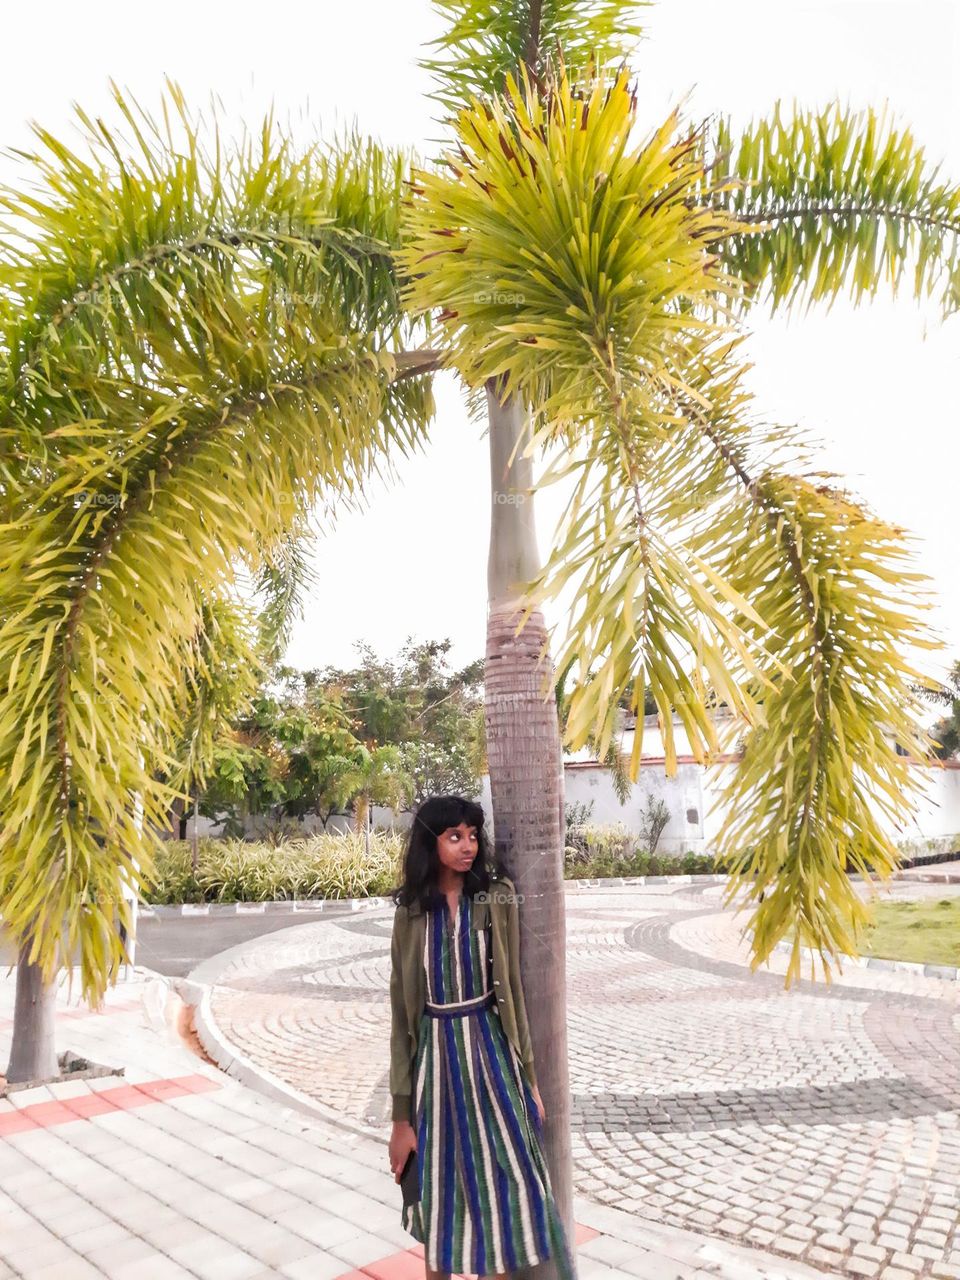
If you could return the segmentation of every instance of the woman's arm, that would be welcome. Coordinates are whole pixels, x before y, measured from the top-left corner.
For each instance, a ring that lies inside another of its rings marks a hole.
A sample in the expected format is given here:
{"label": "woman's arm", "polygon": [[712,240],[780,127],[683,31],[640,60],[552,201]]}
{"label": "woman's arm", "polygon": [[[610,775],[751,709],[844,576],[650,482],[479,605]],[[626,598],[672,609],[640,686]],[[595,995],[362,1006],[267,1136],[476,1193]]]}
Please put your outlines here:
{"label": "woman's arm", "polygon": [[391,1010],[390,1067],[390,1090],[392,1101],[391,1116],[393,1121],[411,1122],[411,1066],[409,1054],[409,1038],[402,978],[402,958],[399,919],[402,908],[398,907],[394,917],[391,950],[390,1000]]}

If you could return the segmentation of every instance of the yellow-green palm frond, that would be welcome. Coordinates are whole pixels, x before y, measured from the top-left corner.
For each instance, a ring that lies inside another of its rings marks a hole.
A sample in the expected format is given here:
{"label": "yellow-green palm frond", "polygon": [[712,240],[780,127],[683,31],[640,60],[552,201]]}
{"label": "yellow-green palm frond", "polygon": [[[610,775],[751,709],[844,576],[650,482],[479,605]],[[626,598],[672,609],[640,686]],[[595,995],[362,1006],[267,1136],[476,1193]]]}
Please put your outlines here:
{"label": "yellow-green palm frond", "polygon": [[[257,573],[265,555],[321,496],[357,497],[364,479],[393,451],[408,452],[423,440],[432,408],[430,378],[410,378],[394,388],[393,343],[410,331],[384,272],[401,191],[403,167],[387,154],[350,161],[317,149],[301,154],[267,121],[262,132],[231,146],[213,131],[206,144],[172,89],[162,127],[117,97],[132,142],[91,121],[83,154],[38,129],[40,149],[24,158],[35,178],[30,195],[4,192],[9,231],[0,254],[0,692],[0,910],[13,935],[36,938],[35,958],[52,974],[58,945],[80,945],[84,992],[100,993],[122,957],[113,922],[122,883],[150,877],[153,830],[162,828],[174,791],[158,779],[176,768],[171,754],[197,649],[205,604],[231,598],[239,568]],[[363,164],[373,168],[363,204]]]}
{"label": "yellow-green palm frond", "polygon": [[230,722],[245,714],[268,670],[258,644],[258,621],[252,608],[234,599],[199,600],[198,623],[193,639],[193,652],[184,672],[180,726],[175,752],[179,767],[168,780],[171,786],[185,790],[205,782],[219,736],[227,731]]}
{"label": "yellow-green palm frond", "polygon": [[[930,760],[932,741],[919,727],[922,711],[914,689],[936,683],[912,666],[911,651],[941,647],[923,623],[923,575],[914,570],[904,532],[871,516],[853,496],[822,482],[822,473],[794,474],[788,467],[811,464],[813,448],[800,431],[756,422],[737,353],[742,337],[716,336],[698,350],[691,344],[689,365],[662,392],[675,414],[669,438],[632,456],[630,436],[597,428],[580,438],[582,457],[560,456],[541,481],[579,477],[549,561],[532,587],[529,609],[575,584],[558,669],[573,675],[564,742],[574,750],[593,737],[601,757],[615,730],[618,704],[626,693],[638,715],[649,689],[660,713],[668,775],[676,766],[673,717],[678,714],[696,759],[708,765],[724,753],[733,735],[747,726],[746,754],[719,797],[726,816],[716,844],[717,857],[730,872],[728,901],[745,892],[752,903],[752,964],[759,965],[791,930],[796,943],[786,983],[798,976],[801,945],[816,948],[826,963],[856,952],[868,913],[849,875],[870,870],[886,875],[898,862],[890,832],[912,816],[922,781],[906,759]],[[636,734],[629,776],[638,777],[641,735]],[[733,715],[717,721],[714,714],[722,702]]]}
{"label": "yellow-green palm frond", "polygon": [[[712,169],[700,134],[681,135],[675,116],[641,146],[631,145],[633,109],[626,80],[574,90],[563,75],[540,96],[510,83],[506,96],[461,112],[446,172],[418,175],[403,255],[413,306],[435,309],[454,364],[473,386],[489,380],[534,407],[528,450],[561,446],[542,483],[572,481],[572,496],[546,567],[529,587],[526,613],[571,587],[570,621],[555,666],[573,676],[564,740],[572,750],[593,739],[601,757],[610,745],[621,700],[639,711],[649,690],[660,712],[668,774],[676,769],[673,717],[678,714],[696,758],[706,764],[723,752],[722,734],[746,722],[750,735],[744,768],[733,786],[721,851],[733,869],[730,888],[765,894],[754,915],[754,959],[759,964],[789,928],[828,957],[849,952],[865,912],[846,873],[870,865],[883,873],[896,859],[881,817],[899,820],[910,814],[911,779],[887,737],[920,756],[928,754],[911,712],[910,677],[925,680],[903,657],[908,647],[935,647],[906,599],[902,533],[865,516],[859,504],[794,474],[812,452],[799,433],[755,422],[731,316],[739,282],[713,256],[757,230],[733,196],[729,172]],[[711,712],[722,702],[733,714],[720,730]],[[629,770],[638,776],[640,735]],[[891,585],[902,594],[899,606],[884,592]]]}
{"label": "yellow-green palm frond", "polygon": [[[729,284],[717,269],[708,245],[721,229],[735,225],[694,199],[704,181],[701,139],[681,131],[675,114],[640,145],[631,140],[636,106],[625,75],[610,86],[597,80],[581,92],[562,74],[545,97],[510,83],[508,96],[460,112],[456,152],[441,172],[419,175],[401,259],[410,279],[409,294],[414,308],[443,307],[435,321],[445,335],[448,359],[472,385],[496,379],[501,395],[515,394],[534,407],[537,429],[530,448],[561,442],[567,449],[543,483],[580,474],[557,547],[530,593],[530,607],[579,580],[569,641],[556,660],[559,670],[576,663],[577,686],[566,722],[566,745],[575,750],[593,736],[602,755],[614,730],[617,700],[626,695],[640,708],[648,686],[664,716],[668,770],[676,769],[670,708],[678,707],[699,760],[718,748],[712,720],[704,712],[701,671],[722,685],[737,711],[753,714],[737,683],[725,676],[724,649],[750,661],[720,604],[724,593],[677,554],[670,527],[676,516],[663,503],[682,467],[677,450],[679,416],[669,393],[678,385],[697,395],[683,378],[694,350],[726,333],[721,316]],[[728,481],[717,465],[704,484]],[[664,475],[667,457],[676,471]]]}
{"label": "yellow-green palm frond", "polygon": [[920,727],[921,708],[915,687],[936,683],[912,667],[910,651],[942,647],[923,621],[925,576],[915,570],[905,532],[876,518],[823,472],[792,474],[780,468],[782,446],[797,447],[797,460],[809,461],[809,452],[790,430],[767,428],[748,436],[708,405],[686,405],[688,423],[727,470],[738,491],[726,493],[722,510],[711,507],[688,548],[752,607],[752,614],[734,608],[733,619],[751,638],[751,655],[758,658],[763,680],[749,679],[745,691],[763,710],[747,733],[744,757],[718,797],[725,815],[715,848],[719,861],[729,870],[728,901],[745,891],[753,907],[753,967],[765,961],[778,941],[792,930],[795,940],[786,983],[798,976],[802,945],[819,950],[829,978],[829,961],[858,952],[862,927],[870,916],[848,875],[873,871],[885,876],[897,866],[898,855],[888,833],[912,816],[921,782],[907,760],[929,760],[932,741]]}
{"label": "yellow-green palm frond", "polygon": [[758,511],[751,520],[744,511],[744,536],[729,552],[728,573],[777,632],[776,658],[791,674],[763,695],[766,725],[747,736],[744,758],[726,790],[727,818],[718,837],[718,851],[731,869],[730,896],[747,887],[750,899],[764,898],[753,913],[755,963],[761,963],[791,926],[795,932],[788,980],[799,973],[801,946],[813,946],[825,957],[860,953],[861,927],[870,916],[846,872],[887,875],[898,866],[899,855],[888,834],[913,815],[919,782],[909,761],[929,761],[932,742],[920,726],[920,709],[910,682],[929,680],[906,661],[908,648],[940,648],[917,614],[925,605],[911,585],[923,577],[912,570],[902,531],[872,516],[842,490],[806,477],[762,476],[756,484]]}
{"label": "yellow-green palm frond", "polygon": [[491,0],[434,0],[434,6],[447,25],[442,35],[431,43],[439,55],[421,62],[439,84],[433,96],[452,115],[473,98],[485,99],[503,92],[509,77],[518,78],[523,67],[533,79],[541,81],[559,53],[571,68],[592,65],[597,71],[624,63],[642,34],[639,11],[649,6],[650,0],[514,0],[510,5]]}
{"label": "yellow-green palm frond", "polygon": [[276,662],[281,660],[291,635],[294,621],[302,615],[304,599],[309,589],[317,584],[317,577],[309,554],[315,538],[306,521],[298,520],[275,544],[263,548],[262,561],[255,585],[259,606],[258,630],[264,653]]}
{"label": "yellow-green palm frond", "polygon": [[848,292],[857,302],[883,287],[936,297],[946,315],[960,304],[960,184],[941,175],[941,166],[932,164],[908,128],[897,126],[886,111],[851,111],[835,103],[820,111],[788,110],[778,103],[771,115],[736,133],[727,118],[717,122],[713,139],[714,177],[733,181],[718,194],[718,203],[752,227],[720,242],[717,247],[728,269],[742,278],[752,295],[780,306],[805,300],[807,305]]}
{"label": "yellow-green palm frond", "polygon": [[[657,407],[663,437],[651,443],[641,422],[600,419],[578,437],[573,452],[561,452],[539,480],[540,487],[562,480],[575,482],[548,561],[530,588],[524,616],[544,601],[570,590],[570,616],[555,665],[574,679],[565,720],[564,744],[573,751],[592,739],[602,757],[615,731],[620,701],[628,697],[631,710],[642,716],[647,693],[657,706],[663,733],[667,775],[676,773],[677,752],[672,718],[678,714],[695,758],[705,765],[724,749],[713,714],[720,700],[750,723],[763,719],[757,691],[764,683],[754,636],[739,623],[744,614],[763,632],[765,623],[730,581],[692,548],[701,525],[708,522],[717,537],[732,537],[737,526],[729,524],[728,505],[737,480],[675,405],[676,384],[696,403],[704,402],[706,370],[710,369],[711,410],[743,438],[748,433],[742,418],[747,397],[734,356],[740,338],[715,336],[700,350],[701,362],[660,386]],[[642,735],[635,735],[630,780],[638,779]]]}

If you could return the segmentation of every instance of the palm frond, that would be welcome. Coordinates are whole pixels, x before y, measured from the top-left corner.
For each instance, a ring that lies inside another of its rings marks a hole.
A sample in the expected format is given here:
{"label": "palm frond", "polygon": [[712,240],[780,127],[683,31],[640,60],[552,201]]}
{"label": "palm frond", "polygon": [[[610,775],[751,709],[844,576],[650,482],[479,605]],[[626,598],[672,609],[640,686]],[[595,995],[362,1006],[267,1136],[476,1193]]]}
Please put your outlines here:
{"label": "palm frond", "polygon": [[641,409],[651,424],[664,417],[645,390],[691,337],[716,330],[703,309],[719,306],[729,285],[715,269],[708,243],[738,226],[728,215],[688,201],[704,177],[696,135],[684,134],[674,113],[640,145],[631,142],[637,106],[625,73],[610,87],[598,78],[581,91],[562,73],[549,93],[539,95],[524,72],[522,89],[510,80],[507,95],[459,113],[456,146],[434,171],[417,171],[399,261],[409,281],[403,296],[416,314],[431,314],[451,366],[473,387],[497,378],[503,396],[515,394],[536,407],[539,420],[555,425],[591,420],[598,412],[614,412],[624,393],[632,397],[634,417]]}
{"label": "palm frond", "polygon": [[[801,945],[813,945],[826,954],[860,954],[860,928],[870,917],[847,873],[889,875],[899,864],[899,853],[886,832],[899,827],[915,812],[919,781],[910,762],[929,761],[933,743],[919,726],[917,699],[910,696],[910,681],[926,679],[904,657],[910,646],[931,649],[940,647],[919,620],[919,609],[930,608],[911,587],[910,557],[900,531],[875,518],[840,489],[802,477],[764,476],[756,484],[762,515],[743,523],[749,535],[730,549],[727,571],[765,617],[778,617],[776,659],[789,667],[790,679],[763,696],[767,726],[748,735],[744,757],[726,796],[728,818],[718,838],[722,856],[730,859],[731,894],[746,886],[752,899],[765,895],[754,915],[756,963],[762,961],[791,925],[796,926],[789,978],[799,973]],[[766,582],[758,577],[760,566],[779,560],[780,573]]]}
{"label": "palm frond", "polygon": [[101,122],[87,122],[87,149],[81,155],[38,128],[39,150],[23,157],[34,184],[28,194],[4,191],[9,233],[0,253],[0,497],[4,518],[0,530],[0,910],[13,935],[36,938],[35,958],[52,975],[59,945],[80,946],[83,989],[91,998],[104,989],[122,956],[114,922],[123,886],[150,878],[154,837],[176,792],[170,783],[186,673],[196,669],[198,634],[217,642],[202,620],[205,605],[233,597],[237,571],[260,572],[265,548],[275,547],[320,498],[351,496],[392,451],[407,452],[422,441],[433,406],[428,376],[392,388],[394,344],[413,330],[396,306],[395,284],[386,271],[402,188],[403,163],[376,148],[351,160],[318,148],[300,154],[268,121],[261,132],[229,147],[213,127],[205,141],[172,87],[161,126],[117,95],[129,142]]}
{"label": "palm frond", "polygon": [[569,67],[591,68],[596,73],[625,63],[643,32],[638,11],[648,7],[652,0],[518,0],[508,5],[491,0],[434,0],[434,6],[447,25],[443,35],[431,43],[439,55],[421,61],[421,65],[433,74],[438,86],[433,95],[451,117],[474,99],[482,100],[504,93],[509,77],[519,81],[522,69],[537,83],[542,83],[551,64],[561,57]]}
{"label": "palm frond", "polygon": [[[566,447],[542,484],[580,474],[554,554],[529,593],[529,610],[572,580],[579,582],[569,640],[556,659],[560,671],[574,664],[576,685],[566,722],[567,745],[575,750],[592,736],[602,757],[614,732],[618,700],[627,693],[635,710],[650,687],[667,723],[671,706],[679,706],[698,758],[717,748],[715,734],[687,658],[692,653],[719,674],[723,649],[742,647],[708,586],[676,553],[648,503],[662,501],[652,469],[659,453],[677,438],[677,411],[666,394],[689,359],[687,347],[708,341],[723,326],[706,313],[721,310],[726,284],[706,245],[726,218],[688,200],[704,176],[696,138],[682,133],[675,114],[640,145],[631,141],[636,105],[624,74],[610,87],[599,78],[581,91],[563,73],[548,95],[537,94],[524,74],[522,91],[510,81],[508,95],[459,114],[456,153],[447,158],[446,171],[419,174],[402,254],[413,308],[443,307],[435,319],[449,352],[448,360],[472,386],[494,379],[502,395],[514,394],[535,407],[537,429],[530,448],[562,442]],[[735,708],[751,713],[734,683],[723,683]],[[675,767],[675,748],[668,730],[668,770]],[[579,460],[575,445],[587,441],[586,458]]]}
{"label": "palm frond", "polygon": [[198,611],[198,622],[189,663],[184,670],[180,727],[174,749],[179,768],[167,780],[171,786],[186,792],[203,784],[212,765],[220,736],[226,732],[230,723],[246,713],[267,671],[252,610],[233,599],[200,599]]}
{"label": "palm frond", "polygon": [[[866,912],[847,874],[869,867],[885,874],[897,861],[884,824],[909,817],[918,782],[892,744],[926,759],[930,744],[917,726],[910,680],[928,680],[903,657],[910,647],[937,648],[916,612],[904,533],[868,515],[857,500],[808,478],[813,449],[799,431],[756,422],[735,324],[739,286],[711,252],[752,229],[722,198],[728,175],[710,173],[701,134],[684,134],[674,116],[640,147],[630,143],[633,108],[625,82],[573,91],[563,77],[546,96],[516,91],[459,115],[456,151],[444,172],[418,176],[407,246],[412,304],[435,307],[455,365],[473,385],[488,379],[535,407],[530,449],[563,446],[538,484],[571,481],[572,494],[544,571],[527,588],[529,611],[567,589],[572,603],[555,667],[572,678],[564,741],[573,750],[592,739],[602,759],[610,745],[623,698],[639,713],[649,690],[660,714],[668,775],[676,770],[675,712],[696,758],[706,765],[723,753],[729,734],[748,728],[746,756],[729,790],[720,854],[731,869],[730,896],[744,889],[754,898],[754,962],[759,965],[788,930],[829,958],[854,952]],[[720,722],[711,713],[722,701],[733,715]],[[629,774],[638,777],[640,735]],[[797,949],[786,981],[797,975]]]}
{"label": "palm frond", "polygon": [[835,103],[820,111],[789,110],[778,103],[769,118],[754,121],[744,130],[735,132],[728,117],[715,124],[711,161],[716,203],[752,227],[724,238],[717,247],[728,270],[738,275],[748,286],[748,296],[779,307],[805,301],[807,305],[845,293],[858,302],[883,288],[936,298],[945,316],[956,310],[960,299],[960,186],[931,162],[908,128],[897,125],[886,111],[850,111]]}
{"label": "palm frond", "polygon": [[255,583],[255,590],[260,603],[259,618],[259,632],[261,643],[268,658],[277,661],[281,659],[289,641],[294,622],[301,616],[305,597],[312,586],[316,585],[317,577],[310,559],[310,550],[313,544],[313,533],[302,525],[290,528],[275,545],[263,548],[260,566]]}

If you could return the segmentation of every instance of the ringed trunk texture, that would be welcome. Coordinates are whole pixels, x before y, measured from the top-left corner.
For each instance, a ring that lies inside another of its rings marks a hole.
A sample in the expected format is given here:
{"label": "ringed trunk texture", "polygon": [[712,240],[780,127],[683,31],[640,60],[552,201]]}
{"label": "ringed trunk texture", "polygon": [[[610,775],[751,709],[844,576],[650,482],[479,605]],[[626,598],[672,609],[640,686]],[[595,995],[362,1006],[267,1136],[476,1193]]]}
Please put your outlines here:
{"label": "ringed trunk texture", "polygon": [[[575,1248],[566,1011],[566,943],[563,867],[564,798],[561,743],[552,678],[545,699],[540,691],[548,672],[553,675],[544,620],[539,610],[532,613],[519,636],[514,635],[524,601],[517,590],[540,569],[532,506],[532,460],[509,456],[526,431],[526,415],[521,404],[511,399],[501,406],[494,387],[488,384],[492,493],[488,623],[485,669],[485,716],[496,853],[514,878],[520,900],[521,974],[540,1091],[545,1107],[544,1144],[553,1192],[573,1255]],[[552,1260],[516,1275],[555,1280],[557,1272]]]}
{"label": "ringed trunk texture", "polygon": [[44,984],[40,966],[28,961],[30,943],[28,939],[19,950],[16,981],[14,1020],[11,1054],[6,1074],[9,1084],[55,1079],[60,1073],[55,1044],[55,1010],[56,984]]}
{"label": "ringed trunk texture", "polygon": [[354,801],[353,822],[353,829],[356,834],[363,834],[368,825],[368,800],[366,795],[361,795]]}

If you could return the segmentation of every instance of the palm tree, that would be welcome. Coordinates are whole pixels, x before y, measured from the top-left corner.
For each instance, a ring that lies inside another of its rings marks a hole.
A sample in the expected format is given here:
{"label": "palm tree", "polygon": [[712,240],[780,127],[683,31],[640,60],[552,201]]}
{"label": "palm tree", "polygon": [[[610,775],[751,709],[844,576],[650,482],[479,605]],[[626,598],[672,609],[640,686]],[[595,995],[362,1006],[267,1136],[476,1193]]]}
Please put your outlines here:
{"label": "palm tree", "polygon": [[[492,511],[485,723],[498,847],[522,892],[522,962],[547,1123],[547,1153],[560,1209],[572,1229],[562,893],[563,796],[555,676],[541,605],[571,584],[580,588],[555,667],[573,675],[563,741],[607,752],[623,701],[638,711],[651,693],[663,722],[668,774],[675,772],[674,711],[704,764],[747,728],[718,851],[731,870],[728,892],[752,903],[754,965],[792,928],[797,938],[786,982],[796,977],[803,944],[832,960],[854,951],[867,916],[845,869],[891,871],[898,853],[870,805],[895,824],[913,812],[916,784],[904,755],[929,755],[914,686],[934,683],[905,659],[906,646],[940,647],[922,626],[923,592],[903,535],[822,473],[799,431],[763,423],[744,384],[741,348],[751,304],[781,306],[903,284],[955,307],[960,200],[907,134],[870,112],[777,113],[735,137],[727,121],[688,123],[676,111],[641,138],[625,63],[640,33],[632,6],[617,0],[438,0],[450,24],[430,64],[450,131],[447,155],[411,175],[408,160],[354,138],[299,154],[271,123],[233,149],[215,138],[207,148],[175,88],[161,126],[116,94],[130,142],[81,115],[89,143],[82,156],[39,129],[30,193],[4,193],[11,233],[0,255],[0,569],[0,796],[0,909],[21,946],[14,1071],[50,1074],[49,993],[61,950],[79,946],[84,994],[97,999],[123,959],[112,916],[123,882],[151,875],[151,836],[174,795],[158,778],[183,711],[182,689],[205,604],[233,598],[237,573],[284,561],[290,531],[318,499],[357,500],[371,470],[423,445],[431,417],[431,373],[452,368],[488,405]],[[561,479],[573,487],[563,526],[542,564],[532,520],[534,488]],[[721,723],[707,713],[714,698],[735,714]],[[534,457],[552,459],[535,484]]]}
{"label": "palm tree", "polygon": [[[131,927],[123,887],[150,879],[154,836],[175,797],[175,748],[202,653],[205,611],[236,598],[239,578],[289,564],[289,532],[321,496],[356,503],[369,474],[421,444],[433,409],[429,379],[413,372],[398,380],[398,357],[414,330],[397,303],[390,247],[395,242],[407,160],[356,139],[299,153],[271,122],[229,151],[215,132],[206,147],[180,94],[172,87],[160,125],[114,91],[131,143],[80,113],[88,150],[74,153],[38,126],[36,151],[25,158],[37,190],[0,194],[11,229],[0,251],[0,477],[2,593],[0,749],[4,827],[0,856],[0,905],[6,927],[19,944],[17,1015],[9,1079],[48,1078],[57,1072],[51,1026],[53,981],[61,959],[78,951],[83,994],[96,1003],[124,960],[116,922]],[[246,637],[248,666],[257,665],[252,637]]]}
{"label": "palm tree", "polygon": [[404,769],[401,748],[392,744],[380,745],[370,743],[361,745],[353,768],[345,777],[345,785],[349,788],[353,812],[354,832],[364,835],[366,856],[370,855],[370,834],[373,805],[379,805],[401,810],[409,801],[413,780]]}

